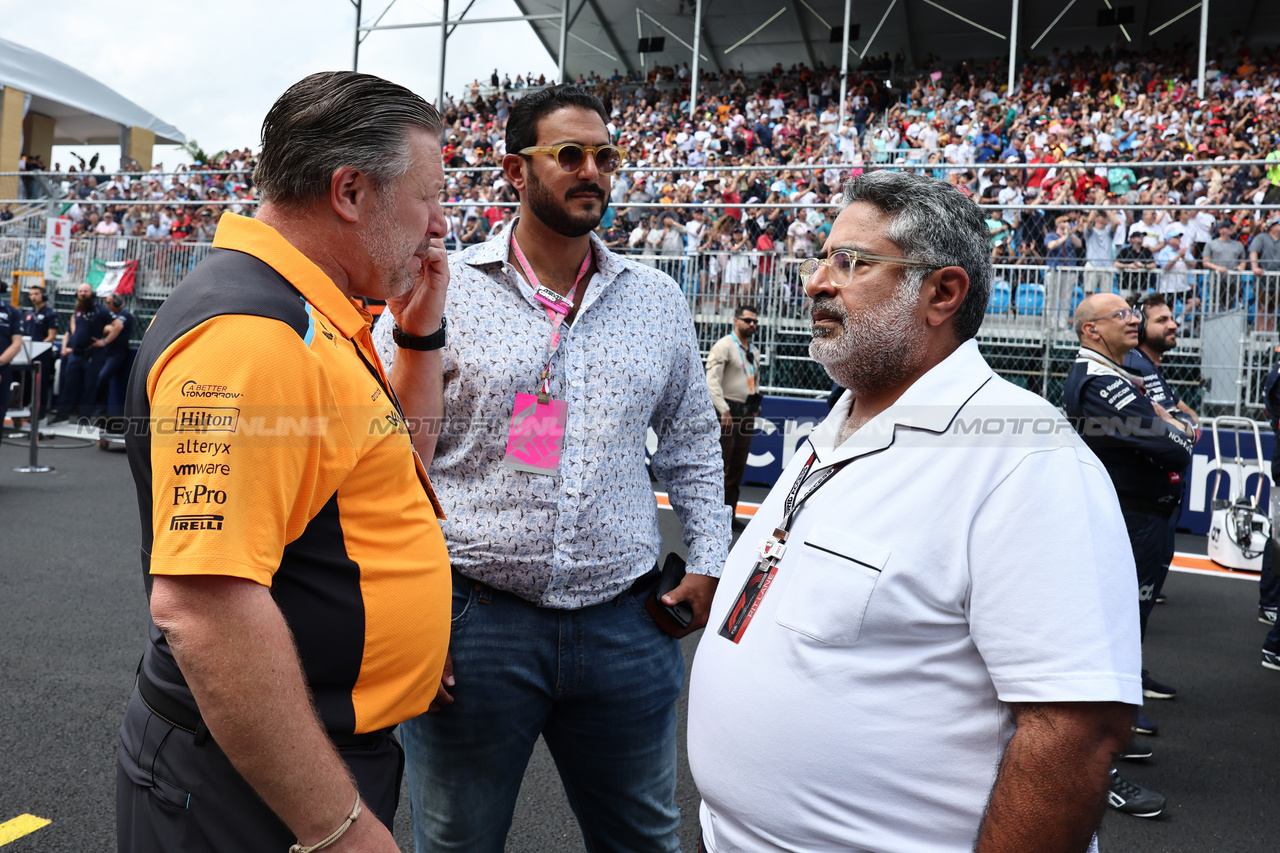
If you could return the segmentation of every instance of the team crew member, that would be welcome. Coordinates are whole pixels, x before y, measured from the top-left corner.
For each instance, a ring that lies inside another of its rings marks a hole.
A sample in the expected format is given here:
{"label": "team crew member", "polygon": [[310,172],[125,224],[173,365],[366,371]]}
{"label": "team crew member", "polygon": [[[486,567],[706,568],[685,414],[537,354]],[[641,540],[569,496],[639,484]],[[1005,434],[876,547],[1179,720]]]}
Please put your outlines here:
{"label": "team crew member", "polygon": [[[1106,467],[1117,492],[1124,517],[1137,574],[1139,614],[1142,636],[1155,603],[1155,593],[1168,569],[1165,558],[1171,516],[1178,510],[1184,490],[1183,475],[1190,463],[1196,428],[1188,421],[1173,416],[1164,406],[1147,395],[1141,375],[1122,366],[1125,357],[1138,345],[1140,314],[1117,294],[1097,294],[1086,298],[1076,310],[1075,330],[1082,346],[1066,381],[1063,405],[1074,426]],[[1157,734],[1157,726],[1143,713],[1136,714],[1134,730],[1142,734]],[[1142,816],[1152,815],[1133,810],[1133,803],[1148,799],[1135,787],[1129,805],[1112,803],[1122,810]],[[1144,675],[1144,692],[1176,692]]]}
{"label": "team crew member", "polygon": [[[1178,324],[1164,295],[1156,293],[1147,296],[1134,307],[1142,313],[1139,323],[1139,345],[1125,357],[1123,366],[1141,376],[1145,393],[1150,400],[1161,405],[1174,417],[1187,423],[1199,433],[1199,417],[1174,391],[1161,366],[1164,354],[1176,348]],[[1162,588],[1175,551],[1176,528],[1180,513],[1176,509],[1170,516],[1163,560],[1163,568],[1155,589],[1156,603],[1163,603]],[[1176,696],[1176,689],[1156,682],[1144,670],[1144,694],[1146,698],[1168,699]]]}
{"label": "team crew member", "polygon": [[98,303],[91,285],[82,282],[77,289],[77,299],[68,330],[63,337],[61,353],[64,360],[58,413],[54,420],[65,420],[78,415],[82,423],[86,424],[95,404],[100,372],[105,358],[105,330],[111,316],[107,309]]}
{"label": "team crew member", "polygon": [[[590,850],[674,853],[679,847],[676,789],[676,705],[685,673],[678,641],[658,628],[645,605],[646,577],[660,554],[657,508],[644,456],[648,428],[658,433],[650,468],[669,493],[689,546],[688,575],[664,601],[689,604],[689,632],[703,626],[730,535],[715,420],[691,316],[676,282],[653,268],[613,254],[592,233],[603,217],[620,155],[610,142],[601,100],[577,86],[555,86],[518,100],[506,126],[505,178],[520,196],[520,217],[497,238],[468,248],[450,259],[449,340],[444,351],[443,430],[416,438],[450,518],[443,526],[456,572],[450,653],[456,675],[452,706],[402,725],[418,851],[502,852],[525,768],[540,734],[554,756]],[[379,349],[404,394],[401,371],[422,356],[393,327],[403,323],[395,306],[379,322]]]}
{"label": "team crew member", "polygon": [[13,374],[12,361],[21,352],[23,343],[23,317],[16,308],[3,301],[0,305],[0,434],[2,434],[4,417],[7,413]]}
{"label": "team crew member", "polygon": [[[946,183],[907,173],[871,172],[845,185],[845,204],[818,259],[801,267],[813,305],[812,355],[847,392],[789,465],[729,557],[693,667],[689,713],[689,758],[702,802],[703,844],[709,853],[862,850],[947,852],[1085,851],[1101,818],[1111,757],[1126,741],[1133,706],[1141,701],[1134,577],[1125,554],[1123,520],[1105,470],[1050,405],[994,375],[973,339],[983,319],[992,280],[987,233],[979,208]],[[1051,428],[993,437],[967,425],[989,423],[1046,424]],[[1052,613],[1037,604],[1052,597]]]}
{"label": "team crew member", "polygon": [[95,416],[102,413],[104,403],[109,415],[116,416],[122,413],[124,385],[128,377],[130,347],[129,343],[134,327],[134,316],[124,305],[123,297],[114,292],[104,299],[112,319],[105,328],[104,345],[105,358],[99,377],[100,400]]}
{"label": "team crew member", "polygon": [[[118,753],[117,826],[120,851],[282,851],[290,849],[397,851],[391,831],[404,758],[390,731],[399,723],[428,710],[440,689],[446,651],[450,576],[436,502],[396,399],[371,343],[369,318],[352,296],[388,299],[407,332],[430,348],[439,340],[448,274],[443,244],[441,121],[432,106],[404,88],[368,75],[336,72],[311,75],[286,91],[267,114],[255,184],[263,198],[256,220],[224,214],[208,257],[175,290],[150,325],[129,385],[127,446],[143,523],[143,560],[153,625],[122,729]],[[439,352],[427,352],[418,366],[439,371]]]}
{"label": "team crew member", "polygon": [[[1271,516],[1273,527],[1273,535],[1264,554],[1260,583],[1259,609],[1258,620],[1271,628],[1263,646],[1262,655],[1262,665],[1269,669],[1280,670],[1280,624],[1277,620],[1277,610],[1280,603],[1280,574],[1276,573],[1278,543],[1276,538],[1280,529],[1280,489],[1273,487],[1271,491]],[[1264,399],[1267,418],[1280,444],[1280,360],[1271,367],[1264,381]],[[1280,482],[1280,453],[1273,453],[1271,467],[1272,483]],[[1275,351],[1280,354],[1280,346]]]}
{"label": "team crew member", "polygon": [[752,305],[740,305],[734,313],[734,331],[717,341],[708,354],[706,371],[708,387],[721,424],[721,448],[724,466],[724,501],[730,508],[736,508],[741,484],[755,431],[755,419],[759,416],[762,394],[758,391],[757,370],[757,353],[751,346],[751,340],[758,327],[758,309]]}
{"label": "team crew member", "polygon": [[[57,339],[58,325],[57,314],[47,302],[44,286],[32,286],[27,292],[32,307],[24,315],[24,332],[34,342],[52,343]],[[57,354],[57,347],[52,347],[36,357],[41,366],[41,390],[40,411],[45,417],[51,414],[49,409],[54,381],[54,366]]]}

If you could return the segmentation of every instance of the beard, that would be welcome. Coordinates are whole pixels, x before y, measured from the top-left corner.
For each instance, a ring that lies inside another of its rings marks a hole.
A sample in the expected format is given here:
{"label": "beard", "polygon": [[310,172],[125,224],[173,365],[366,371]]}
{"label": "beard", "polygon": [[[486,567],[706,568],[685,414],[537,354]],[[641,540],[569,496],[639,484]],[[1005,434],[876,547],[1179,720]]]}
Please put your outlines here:
{"label": "beard", "polygon": [[[533,170],[529,168],[525,202],[533,215],[554,232],[566,237],[573,238],[584,236],[598,227],[609,204],[609,197],[596,184],[578,184],[566,192],[564,201],[557,201],[548,187],[542,183]],[[599,213],[572,214],[566,208],[569,195],[586,191],[596,192],[600,194],[602,205]]]}
{"label": "beard", "polygon": [[95,301],[94,297],[83,298],[77,297],[74,311],[87,312],[93,308]]}
{"label": "beard", "polygon": [[415,255],[421,254],[424,258],[430,246],[428,241],[419,242],[417,237],[397,238],[398,226],[391,209],[391,199],[382,194],[370,220],[369,235],[365,240],[365,248],[374,266],[377,292],[360,294],[383,299],[398,297],[411,291],[417,280],[417,263]]}
{"label": "beard", "polygon": [[910,376],[923,359],[927,342],[924,324],[916,316],[919,294],[919,287],[902,285],[896,288],[891,299],[870,309],[851,315],[837,296],[816,297],[812,310],[837,315],[842,325],[838,332],[814,327],[809,356],[824,366],[832,379],[858,397],[897,387]]}
{"label": "beard", "polygon": [[1158,354],[1162,355],[1167,352],[1176,348],[1177,344],[1176,336],[1163,336],[1159,337],[1149,336],[1144,341],[1146,347]]}

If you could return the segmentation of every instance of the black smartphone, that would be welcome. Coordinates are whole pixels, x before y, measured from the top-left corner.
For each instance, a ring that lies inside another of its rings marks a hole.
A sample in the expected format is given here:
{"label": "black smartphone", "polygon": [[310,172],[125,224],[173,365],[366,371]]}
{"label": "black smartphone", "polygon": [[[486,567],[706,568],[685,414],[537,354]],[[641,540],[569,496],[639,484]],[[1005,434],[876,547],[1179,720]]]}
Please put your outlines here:
{"label": "black smartphone", "polygon": [[654,589],[649,602],[651,608],[656,609],[668,617],[681,629],[687,629],[692,620],[694,614],[691,606],[686,600],[673,605],[667,605],[662,602],[662,597],[676,588],[684,579],[686,572],[686,561],[678,554],[673,552],[668,555],[661,570],[658,582]]}

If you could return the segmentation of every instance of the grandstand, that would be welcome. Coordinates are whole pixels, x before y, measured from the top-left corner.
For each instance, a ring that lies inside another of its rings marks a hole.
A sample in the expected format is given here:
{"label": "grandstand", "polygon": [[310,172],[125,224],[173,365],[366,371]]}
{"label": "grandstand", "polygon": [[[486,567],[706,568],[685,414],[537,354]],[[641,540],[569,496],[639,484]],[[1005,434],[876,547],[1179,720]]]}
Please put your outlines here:
{"label": "grandstand", "polygon": [[[774,395],[817,397],[829,382],[807,356],[808,333],[797,266],[822,241],[842,181],[869,168],[912,168],[952,183],[988,208],[997,283],[979,342],[998,372],[1056,402],[1076,346],[1065,320],[1086,291],[1178,287],[1182,341],[1167,363],[1180,393],[1204,413],[1259,413],[1259,385],[1277,341],[1280,262],[1249,260],[1280,200],[1279,66],[1276,51],[1223,32],[1208,46],[1203,98],[1179,23],[1168,32],[1185,42],[1172,49],[1133,48],[1120,37],[1102,47],[1042,52],[1021,61],[1013,95],[1006,90],[1001,59],[960,61],[907,51],[871,53],[850,66],[841,123],[841,76],[835,65],[800,54],[793,65],[759,63],[756,71],[703,67],[694,104],[691,68],[650,53],[614,72],[590,72],[569,49],[567,75],[603,97],[625,159],[600,236],[611,246],[669,271],[684,287],[705,348],[725,331],[732,308],[744,300],[762,303],[761,341],[769,357],[761,382]],[[252,152],[236,150],[167,173],[130,171],[42,175],[54,185],[44,213],[76,219],[72,282],[96,261],[140,263],[136,307],[145,320],[183,274],[202,258],[222,210],[252,211]],[[444,142],[454,248],[499,231],[515,197],[498,176],[507,107],[536,81],[497,78],[441,103],[450,129]],[[1114,261],[1136,228],[1153,254],[1162,251],[1171,232],[1183,233],[1194,246],[1180,281],[1119,270]],[[40,266],[42,217],[0,225],[0,275]],[[1245,264],[1219,272],[1201,261],[1204,250],[1225,224],[1245,254]],[[1051,257],[1047,245],[1059,216],[1069,223],[1072,247]],[[1106,237],[1086,241],[1097,208]],[[884,47],[902,34],[886,24]],[[585,3],[580,26],[590,26],[592,4]],[[1073,33],[1080,23],[1068,17],[1060,33]],[[72,289],[59,288],[59,309]],[[109,209],[117,225],[103,225]]]}

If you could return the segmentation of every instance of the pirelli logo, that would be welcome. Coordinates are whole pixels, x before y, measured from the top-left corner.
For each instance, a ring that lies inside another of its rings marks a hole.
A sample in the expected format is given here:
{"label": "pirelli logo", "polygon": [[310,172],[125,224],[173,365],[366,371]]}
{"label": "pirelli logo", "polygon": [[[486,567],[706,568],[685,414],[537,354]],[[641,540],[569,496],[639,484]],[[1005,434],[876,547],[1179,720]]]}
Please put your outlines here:
{"label": "pirelli logo", "polygon": [[176,411],[176,432],[225,432],[234,433],[237,428],[240,409],[231,407],[179,407]]}
{"label": "pirelli logo", "polygon": [[201,515],[176,515],[171,518],[169,527],[170,531],[194,531],[207,530],[214,531],[222,529],[224,519],[223,515],[203,514]]}

